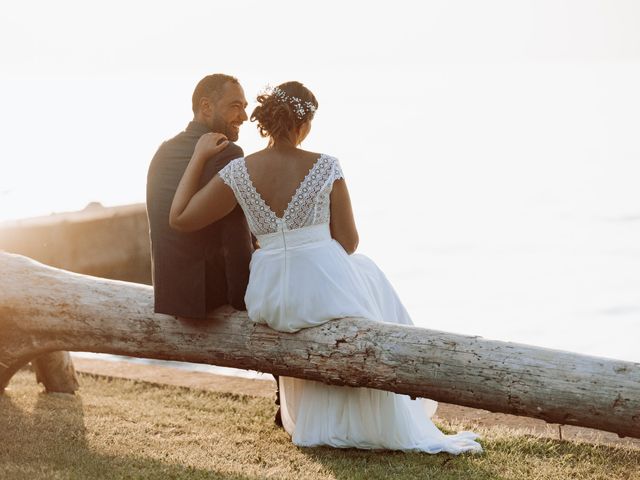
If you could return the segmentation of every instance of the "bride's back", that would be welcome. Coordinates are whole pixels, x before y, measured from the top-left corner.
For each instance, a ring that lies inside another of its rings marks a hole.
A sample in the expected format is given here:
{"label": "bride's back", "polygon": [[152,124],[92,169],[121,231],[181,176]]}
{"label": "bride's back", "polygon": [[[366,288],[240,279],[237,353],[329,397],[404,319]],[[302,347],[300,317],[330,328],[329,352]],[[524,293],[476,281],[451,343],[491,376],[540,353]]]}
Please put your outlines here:
{"label": "bride's back", "polygon": [[245,158],[246,165],[252,184],[265,202],[278,217],[282,217],[288,205],[302,182],[320,157],[320,154],[299,149],[284,151],[268,148],[250,155]]}

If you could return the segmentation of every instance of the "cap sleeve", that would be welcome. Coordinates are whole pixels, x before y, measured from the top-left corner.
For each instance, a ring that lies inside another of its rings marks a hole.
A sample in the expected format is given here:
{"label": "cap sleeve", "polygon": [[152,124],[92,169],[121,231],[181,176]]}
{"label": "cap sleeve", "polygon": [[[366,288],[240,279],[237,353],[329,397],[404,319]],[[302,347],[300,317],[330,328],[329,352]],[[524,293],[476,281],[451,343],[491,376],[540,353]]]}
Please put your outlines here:
{"label": "cap sleeve", "polygon": [[333,179],[334,181],[339,179],[344,178],[344,176],[340,163],[338,159],[334,157],[333,175]]}
{"label": "cap sleeve", "polygon": [[225,184],[233,189],[233,177],[234,177],[233,173],[235,170],[239,159],[235,159],[230,162],[218,172],[218,174]]}

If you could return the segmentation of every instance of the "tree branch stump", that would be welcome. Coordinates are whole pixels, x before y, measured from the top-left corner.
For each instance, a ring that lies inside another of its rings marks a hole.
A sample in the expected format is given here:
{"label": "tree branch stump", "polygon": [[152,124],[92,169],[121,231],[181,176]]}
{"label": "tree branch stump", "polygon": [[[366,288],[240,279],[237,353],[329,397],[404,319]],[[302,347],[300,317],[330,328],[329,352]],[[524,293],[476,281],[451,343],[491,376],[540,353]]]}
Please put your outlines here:
{"label": "tree branch stump", "polygon": [[52,352],[40,356],[31,362],[33,366],[36,377],[36,381],[43,384],[47,393],[73,393],[79,388],[79,384],[74,367],[69,352],[62,351]]}

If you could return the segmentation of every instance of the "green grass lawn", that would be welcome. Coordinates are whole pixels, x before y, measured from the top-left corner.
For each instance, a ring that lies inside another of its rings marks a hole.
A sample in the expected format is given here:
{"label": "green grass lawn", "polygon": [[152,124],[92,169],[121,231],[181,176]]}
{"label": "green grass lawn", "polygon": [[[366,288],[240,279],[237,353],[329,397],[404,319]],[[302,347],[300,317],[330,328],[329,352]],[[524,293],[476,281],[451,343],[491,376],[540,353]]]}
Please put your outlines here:
{"label": "green grass lawn", "polygon": [[466,454],[459,456],[320,448],[304,449],[293,446],[287,434],[273,425],[275,407],[270,399],[165,386],[81,375],[81,389],[77,395],[43,394],[32,373],[23,371],[16,375],[5,394],[0,396],[0,479],[90,479],[94,478],[187,479],[411,479],[640,479],[640,448],[616,447],[542,438],[498,427],[485,429],[463,424],[439,424],[447,431],[471,429],[481,434],[485,453],[481,455]]}

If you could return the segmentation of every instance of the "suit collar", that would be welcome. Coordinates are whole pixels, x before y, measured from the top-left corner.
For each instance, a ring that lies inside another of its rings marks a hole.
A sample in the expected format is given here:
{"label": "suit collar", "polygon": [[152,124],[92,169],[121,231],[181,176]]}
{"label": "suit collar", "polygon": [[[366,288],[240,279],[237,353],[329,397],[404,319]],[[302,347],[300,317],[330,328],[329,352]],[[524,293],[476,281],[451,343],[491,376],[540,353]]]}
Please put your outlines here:
{"label": "suit collar", "polygon": [[189,132],[193,132],[202,135],[211,132],[211,130],[205,125],[199,122],[195,121],[191,121],[187,126],[185,131]]}

